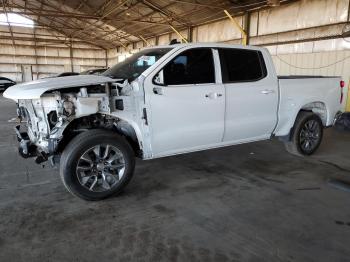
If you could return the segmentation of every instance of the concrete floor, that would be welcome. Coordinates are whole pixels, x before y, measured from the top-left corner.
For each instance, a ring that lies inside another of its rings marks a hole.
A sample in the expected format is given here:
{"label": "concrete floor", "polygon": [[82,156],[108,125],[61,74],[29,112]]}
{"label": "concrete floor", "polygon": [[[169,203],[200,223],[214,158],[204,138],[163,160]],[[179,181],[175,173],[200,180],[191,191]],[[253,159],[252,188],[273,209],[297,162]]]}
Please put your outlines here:
{"label": "concrete floor", "polygon": [[9,120],[16,115],[14,103],[0,98],[0,105],[0,261],[192,261],[349,261],[350,253],[350,192],[332,187],[327,181],[331,178],[341,178],[350,180],[350,134],[327,130],[323,144],[315,156],[308,158],[295,157],[285,152],[282,144],[277,141],[261,142],[149,161],[138,161],[134,178],[122,195],[100,202],[85,202],[68,194],[59,179],[57,170],[35,165],[32,159],[24,160],[17,155],[16,143]]}

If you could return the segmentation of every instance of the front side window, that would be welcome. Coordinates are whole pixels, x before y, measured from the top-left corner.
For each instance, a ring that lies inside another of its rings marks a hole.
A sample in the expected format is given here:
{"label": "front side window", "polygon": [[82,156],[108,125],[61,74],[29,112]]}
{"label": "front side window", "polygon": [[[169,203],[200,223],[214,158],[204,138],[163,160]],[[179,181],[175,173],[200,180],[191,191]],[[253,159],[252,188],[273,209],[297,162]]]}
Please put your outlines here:
{"label": "front side window", "polygon": [[184,51],[168,63],[163,69],[164,85],[177,85],[196,84],[215,83],[215,74],[213,57],[212,50],[208,48],[198,48]]}
{"label": "front side window", "polygon": [[256,81],[264,78],[267,74],[267,72],[263,57],[260,51],[242,49],[224,48],[219,50],[220,60],[221,64],[223,83],[242,82]]}

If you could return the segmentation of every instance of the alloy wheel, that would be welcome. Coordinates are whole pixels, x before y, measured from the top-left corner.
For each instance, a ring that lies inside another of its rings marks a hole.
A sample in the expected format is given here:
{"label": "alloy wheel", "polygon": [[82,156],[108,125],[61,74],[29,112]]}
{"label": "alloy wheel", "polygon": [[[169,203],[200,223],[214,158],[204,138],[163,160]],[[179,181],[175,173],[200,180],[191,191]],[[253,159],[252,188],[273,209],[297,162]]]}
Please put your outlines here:
{"label": "alloy wheel", "polygon": [[305,152],[310,152],[314,150],[318,145],[320,141],[321,137],[321,128],[319,124],[316,120],[313,119],[306,121],[300,132],[300,138],[299,136],[300,145],[301,149]]}
{"label": "alloy wheel", "polygon": [[78,161],[76,169],[76,173],[80,184],[84,187],[90,191],[97,192],[104,192],[110,190],[118,184],[124,175],[125,171],[125,160],[123,155],[121,151],[116,147],[111,145],[106,144],[104,145],[97,145],[85,151],[81,156]]}

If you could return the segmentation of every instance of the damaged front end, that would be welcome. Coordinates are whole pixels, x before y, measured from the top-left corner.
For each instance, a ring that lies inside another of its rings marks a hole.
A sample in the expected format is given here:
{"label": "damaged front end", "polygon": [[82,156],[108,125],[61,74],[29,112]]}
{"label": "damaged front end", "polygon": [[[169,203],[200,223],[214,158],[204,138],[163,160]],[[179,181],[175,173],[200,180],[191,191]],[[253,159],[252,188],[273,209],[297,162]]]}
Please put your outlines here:
{"label": "damaged front end", "polygon": [[[62,89],[50,90],[42,94],[40,98],[30,99],[18,99],[17,105],[18,107],[17,111],[18,119],[20,123],[14,128],[19,142],[19,153],[23,158],[36,157],[36,163],[41,163],[50,159],[52,164],[55,164],[60,153],[58,150],[61,142],[67,134],[64,133],[68,126],[74,126],[73,132],[79,133],[91,128],[108,128],[117,130],[123,128],[122,122],[118,117],[118,112],[127,113],[135,117],[137,115],[136,108],[134,104],[133,87],[126,81],[119,80],[112,83],[108,82],[103,84],[99,84],[79,87],[67,87]],[[136,134],[130,134],[131,137]]]}
{"label": "damaged front end", "polygon": [[21,125],[17,125],[14,129],[17,136],[17,139],[19,143],[19,152],[22,157],[25,158],[33,157],[38,156],[37,148],[31,141],[29,137],[27,132],[21,132]]}
{"label": "damaged front end", "polygon": [[[111,89],[109,84],[96,86],[89,90],[85,87],[76,87],[69,90],[57,90],[43,94],[39,99],[19,99],[17,113],[20,124],[15,127],[15,131],[19,142],[19,151],[20,155],[26,158],[31,157],[36,157],[36,162],[41,163],[48,160],[48,157],[53,156],[57,150],[59,144],[63,137],[63,133],[66,127],[75,119],[81,117],[98,113],[103,114],[110,114],[110,101]],[[114,92],[118,92],[116,88]]]}
{"label": "damaged front end", "polygon": [[[18,107],[17,112],[19,124],[14,127],[19,143],[19,153],[22,157],[27,158],[32,157],[36,157],[36,163],[41,163],[47,160],[47,155],[50,153],[45,149],[48,148],[48,141],[46,140],[47,136],[48,138],[49,130],[46,123],[45,117],[43,117],[44,112],[42,109],[36,110],[33,104],[34,101],[30,100],[18,100]],[[34,102],[37,104],[39,102]]]}

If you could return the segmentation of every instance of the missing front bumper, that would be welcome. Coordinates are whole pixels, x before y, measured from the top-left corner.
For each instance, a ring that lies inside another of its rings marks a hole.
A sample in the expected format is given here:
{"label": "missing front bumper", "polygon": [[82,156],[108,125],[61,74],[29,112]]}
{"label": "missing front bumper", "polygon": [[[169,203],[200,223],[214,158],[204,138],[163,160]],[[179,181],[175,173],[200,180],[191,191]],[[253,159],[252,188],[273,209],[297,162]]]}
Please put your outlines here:
{"label": "missing front bumper", "polygon": [[37,156],[37,147],[31,143],[31,142],[27,133],[25,132],[21,132],[20,129],[20,125],[19,125],[14,128],[14,129],[16,133],[18,142],[19,142],[19,154],[24,158],[34,157]]}
{"label": "missing front bumper", "polygon": [[43,152],[38,151],[38,147],[31,142],[27,133],[28,132],[21,132],[20,129],[20,125],[17,125],[14,129],[16,134],[19,145],[18,149],[19,153],[23,158],[27,158],[36,157],[36,158],[35,162],[39,164],[48,160],[48,159],[47,155]]}

